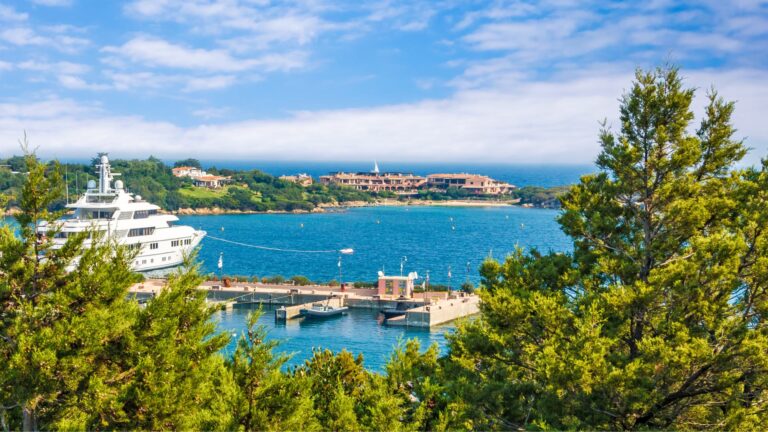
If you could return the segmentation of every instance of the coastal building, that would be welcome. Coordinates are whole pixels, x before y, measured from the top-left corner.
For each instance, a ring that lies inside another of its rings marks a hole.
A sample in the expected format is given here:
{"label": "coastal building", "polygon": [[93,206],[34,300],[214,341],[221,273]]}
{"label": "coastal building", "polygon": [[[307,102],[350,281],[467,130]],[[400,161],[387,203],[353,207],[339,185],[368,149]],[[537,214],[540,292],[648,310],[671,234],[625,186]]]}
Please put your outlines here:
{"label": "coastal building", "polygon": [[374,166],[371,172],[359,172],[355,173],[339,172],[332,173],[324,176],[320,176],[320,182],[324,185],[335,185],[349,187],[360,191],[377,192],[375,193],[386,191],[393,192],[399,195],[413,195],[417,194],[419,188],[426,184],[426,178],[409,173],[387,172],[381,173],[377,162],[374,162]]}
{"label": "coastal building", "polygon": [[426,178],[408,173],[367,173],[363,172],[355,173],[338,172],[320,177],[320,182],[325,185],[334,185],[350,187],[357,190],[375,192],[390,191],[400,195],[412,195],[417,193],[419,188],[425,185]]}
{"label": "coastal building", "polygon": [[178,167],[173,167],[172,171],[175,177],[199,177],[205,174],[205,172],[199,168],[195,167],[185,166]]}
{"label": "coastal building", "polygon": [[278,178],[281,180],[292,182],[301,185],[299,186],[307,187],[312,185],[313,181],[312,177],[304,173],[294,175],[283,175]]}
{"label": "coastal building", "polygon": [[212,175],[196,167],[184,166],[179,167],[172,168],[173,175],[177,177],[186,177],[190,178],[195,186],[209,188],[213,189],[222,187],[225,184],[232,180],[228,177]]}
{"label": "coastal building", "polygon": [[203,175],[192,179],[194,185],[200,187],[204,187],[212,189],[220,188],[231,180],[229,177],[226,177],[214,175]]}
{"label": "coastal building", "polygon": [[413,298],[414,282],[418,277],[417,272],[412,272],[405,276],[388,276],[379,271],[377,289],[377,294],[380,296],[388,296],[400,298]]}
{"label": "coastal building", "polygon": [[474,174],[460,173],[458,174],[431,174],[427,176],[427,187],[436,190],[445,190],[451,187],[465,190],[474,195],[500,195],[509,193],[515,188],[513,185],[503,182],[495,180],[487,176]]}

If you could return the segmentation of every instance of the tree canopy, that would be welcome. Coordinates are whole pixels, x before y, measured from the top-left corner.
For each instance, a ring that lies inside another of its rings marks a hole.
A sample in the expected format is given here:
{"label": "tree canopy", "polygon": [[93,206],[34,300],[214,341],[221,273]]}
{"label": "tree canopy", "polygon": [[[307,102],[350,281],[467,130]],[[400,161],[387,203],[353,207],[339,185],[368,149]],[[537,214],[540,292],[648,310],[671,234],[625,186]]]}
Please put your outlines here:
{"label": "tree canopy", "polygon": [[[64,191],[60,165],[43,166],[30,154],[23,163],[29,172],[18,187],[15,201],[21,210],[14,224],[0,226],[0,421],[4,430],[26,429],[385,430],[468,430],[563,429],[616,430],[700,429],[763,430],[768,406],[768,162],[744,170],[735,167],[747,151],[731,122],[734,106],[710,90],[702,120],[694,127],[691,106],[696,91],[685,87],[676,67],[636,72],[635,80],[621,100],[619,129],[602,126],[597,174],[586,176],[561,196],[560,226],[574,242],[570,253],[515,250],[504,262],[488,260],[481,266],[481,315],[458,325],[442,358],[434,346],[424,351],[412,340],[395,349],[382,375],[365,369],[360,356],[317,349],[306,363],[288,369],[253,314],[231,354],[222,353],[231,336],[215,332],[216,308],[207,305],[193,261],[170,278],[164,290],[142,308],[126,294],[137,276],[130,272],[131,251],[94,233],[68,237],[65,247],[57,248],[35,232],[41,221],[50,224],[61,214],[50,210]],[[163,178],[159,161],[149,160],[136,167]],[[256,171],[241,179],[251,190],[265,183]],[[274,189],[291,187],[268,179]]]}
{"label": "tree canopy", "polygon": [[601,172],[584,177],[562,197],[563,209],[558,223],[573,240],[573,254],[517,251],[502,264],[490,260],[483,265],[482,318],[462,326],[452,339],[449,367],[452,390],[465,408],[460,417],[477,428],[634,429],[760,429],[765,419],[768,352],[765,312],[768,305],[768,199],[768,172],[766,166],[738,171],[733,167],[747,152],[730,121],[735,105],[722,99],[713,89],[707,95],[708,104],[698,128],[692,129],[694,89],[686,88],[675,67],[637,72],[632,88],[621,99],[619,131],[604,127],[600,134],[602,150],[596,162]]}

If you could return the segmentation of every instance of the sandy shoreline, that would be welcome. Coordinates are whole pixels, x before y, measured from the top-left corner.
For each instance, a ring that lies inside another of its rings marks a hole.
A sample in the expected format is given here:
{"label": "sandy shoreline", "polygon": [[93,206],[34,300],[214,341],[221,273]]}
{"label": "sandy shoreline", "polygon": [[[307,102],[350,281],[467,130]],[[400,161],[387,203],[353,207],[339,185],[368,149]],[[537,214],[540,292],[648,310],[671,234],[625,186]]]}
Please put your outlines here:
{"label": "sandy shoreline", "polygon": [[[179,209],[175,211],[168,211],[163,213],[179,215],[224,215],[247,214],[298,214],[321,213],[331,211],[342,211],[349,208],[368,207],[391,207],[420,206],[425,207],[429,206],[434,207],[502,207],[514,205],[518,205],[518,201],[491,201],[469,200],[448,200],[444,201],[422,200],[411,200],[407,201],[389,200],[383,200],[375,202],[353,201],[340,204],[326,205],[321,205],[310,211],[305,210],[279,211],[272,210],[266,211],[238,210],[231,210],[214,207],[212,208],[197,208],[199,209],[185,208]],[[12,216],[19,213],[19,208],[12,208],[5,211],[3,216]]]}
{"label": "sandy shoreline", "polygon": [[349,208],[368,207],[395,206],[399,207],[410,206],[456,207],[503,207],[517,204],[517,201],[490,201],[468,200],[450,200],[442,201],[420,200],[403,201],[393,200],[385,200],[375,202],[353,201],[340,204],[326,205],[321,205],[310,211],[304,210],[282,211],[276,211],[272,210],[266,211],[233,210],[229,210],[218,208],[202,208],[196,209],[186,208],[175,211],[169,213],[180,215],[214,215],[237,214],[297,214],[320,213],[328,211],[342,211]]}

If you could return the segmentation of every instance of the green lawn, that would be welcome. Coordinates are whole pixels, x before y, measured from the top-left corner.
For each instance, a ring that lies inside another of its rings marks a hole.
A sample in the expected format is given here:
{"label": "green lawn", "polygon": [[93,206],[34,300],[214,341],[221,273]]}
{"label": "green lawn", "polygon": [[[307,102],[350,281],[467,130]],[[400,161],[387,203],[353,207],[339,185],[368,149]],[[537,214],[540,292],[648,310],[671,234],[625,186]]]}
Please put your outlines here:
{"label": "green lawn", "polygon": [[185,187],[178,190],[180,194],[186,197],[200,199],[207,199],[216,198],[224,196],[227,192],[229,186],[227,186],[217,189],[210,189],[202,187]]}

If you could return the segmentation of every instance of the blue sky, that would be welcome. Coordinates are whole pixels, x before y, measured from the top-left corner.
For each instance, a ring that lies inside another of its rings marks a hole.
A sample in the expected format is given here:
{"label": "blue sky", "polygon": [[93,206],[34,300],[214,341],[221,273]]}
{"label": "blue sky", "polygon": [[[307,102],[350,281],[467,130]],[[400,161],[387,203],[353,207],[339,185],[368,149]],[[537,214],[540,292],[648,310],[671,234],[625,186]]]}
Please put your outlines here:
{"label": "blue sky", "polygon": [[117,157],[147,156],[266,160],[377,160],[434,162],[589,163],[596,157],[598,121],[605,118],[615,124],[619,98],[637,67],[648,68],[670,61],[681,66],[689,84],[700,88],[695,110],[700,113],[704,91],[714,85],[726,99],[737,100],[735,123],[751,148],[750,163],[768,155],[768,131],[764,123],[768,106],[768,1],[627,2],[554,0],[538,2],[510,1],[397,1],[141,0],[122,2],[90,0],[35,0],[0,2],[0,156],[18,152],[17,140],[25,130],[41,155],[51,157],[80,157],[107,150]]}

